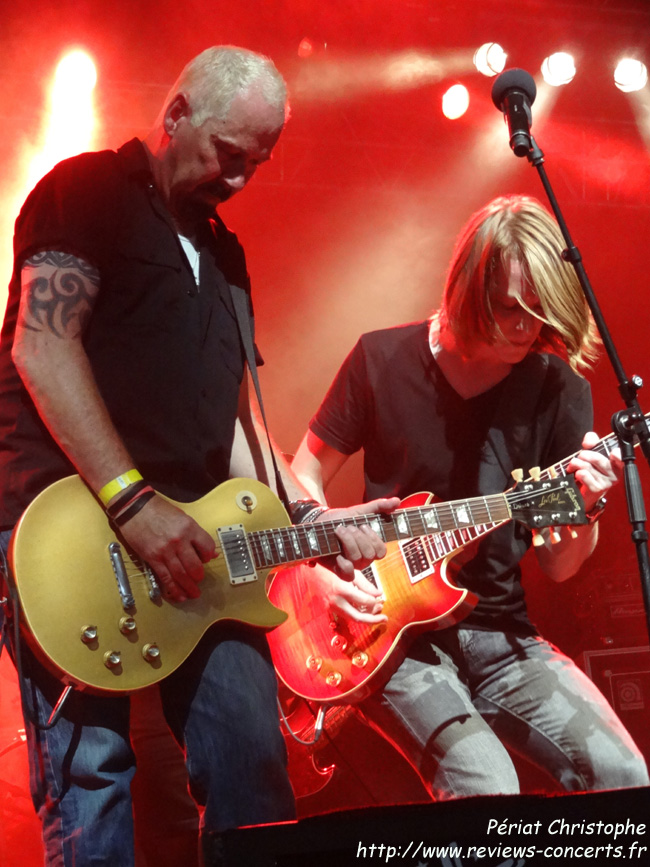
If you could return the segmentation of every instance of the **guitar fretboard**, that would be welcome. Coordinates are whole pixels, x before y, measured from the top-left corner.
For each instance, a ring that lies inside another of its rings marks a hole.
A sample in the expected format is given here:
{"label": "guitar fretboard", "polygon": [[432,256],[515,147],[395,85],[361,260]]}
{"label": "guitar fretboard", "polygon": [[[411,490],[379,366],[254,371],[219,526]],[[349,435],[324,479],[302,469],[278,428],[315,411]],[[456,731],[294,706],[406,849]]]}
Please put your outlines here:
{"label": "guitar fretboard", "polygon": [[256,568],[268,568],[340,553],[341,545],[335,529],[344,524],[348,526],[369,526],[386,542],[394,541],[470,528],[478,525],[507,521],[511,516],[508,493],[487,496],[398,510],[387,516],[363,515],[343,521],[330,521],[252,532],[247,535]]}
{"label": "guitar fretboard", "polygon": [[[266,569],[341,553],[341,544],[335,530],[341,526],[369,526],[386,542],[426,537],[426,548],[429,557],[440,559],[460,547],[483,536],[514,517],[533,527],[552,526],[554,522],[526,521],[522,513],[526,511],[528,493],[526,488],[542,482],[551,483],[542,499],[540,508],[553,516],[553,499],[559,495],[562,483],[558,480],[567,477],[567,467],[577,452],[540,472],[534,483],[523,483],[523,491],[514,490],[506,493],[427,505],[397,510],[389,515],[362,515],[341,520],[282,527],[248,533],[231,532],[222,536],[224,551],[231,565],[231,574],[252,574],[253,569]],[[598,441],[593,450],[609,456],[618,443],[613,433]],[[555,523],[578,523],[578,512],[564,505],[564,517]]]}

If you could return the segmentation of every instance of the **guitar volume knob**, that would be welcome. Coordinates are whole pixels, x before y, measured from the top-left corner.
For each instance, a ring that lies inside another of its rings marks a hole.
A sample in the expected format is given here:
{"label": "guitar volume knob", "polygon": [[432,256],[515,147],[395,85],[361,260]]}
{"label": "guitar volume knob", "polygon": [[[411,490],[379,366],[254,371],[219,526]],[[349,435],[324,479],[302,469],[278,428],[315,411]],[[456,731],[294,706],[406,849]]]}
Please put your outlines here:
{"label": "guitar volume knob", "polygon": [[307,658],[306,662],[306,666],[308,670],[313,671],[320,671],[323,662],[322,657],[312,655]]}
{"label": "guitar volume knob", "polygon": [[369,659],[368,654],[362,651],[359,651],[352,656],[352,665],[358,668],[364,668],[368,663]]}
{"label": "guitar volume knob", "polygon": [[98,635],[98,631],[97,626],[93,625],[84,625],[81,630],[81,641],[86,644],[90,644],[94,643],[97,639]]}
{"label": "guitar volume knob", "polygon": [[120,618],[119,625],[120,632],[127,635],[133,632],[137,629],[137,625],[135,619],[131,616],[127,615]]}
{"label": "guitar volume knob", "polygon": [[104,663],[106,667],[110,669],[114,669],[118,668],[121,664],[121,655],[119,651],[107,651],[104,655]]}
{"label": "guitar volume knob", "polygon": [[326,678],[326,682],[328,686],[338,686],[342,679],[342,675],[337,671],[331,671]]}
{"label": "guitar volume knob", "polygon": [[347,649],[347,640],[341,635],[337,633],[333,636],[331,640],[331,644],[332,648],[343,652]]}
{"label": "guitar volume knob", "polygon": [[157,661],[160,657],[160,650],[157,644],[152,642],[144,645],[142,649],[142,655],[145,660],[149,662]]}

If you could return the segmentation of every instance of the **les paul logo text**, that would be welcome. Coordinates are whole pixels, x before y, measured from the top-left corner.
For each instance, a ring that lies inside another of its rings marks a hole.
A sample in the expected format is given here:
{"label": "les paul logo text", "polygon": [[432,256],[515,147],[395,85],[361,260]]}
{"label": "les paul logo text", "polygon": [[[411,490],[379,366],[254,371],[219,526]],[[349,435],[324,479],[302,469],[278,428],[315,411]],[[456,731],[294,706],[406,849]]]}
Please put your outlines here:
{"label": "les paul logo text", "polygon": [[555,492],[543,495],[540,500],[539,507],[542,508],[546,506],[551,506],[555,505],[557,506],[562,505],[563,499],[562,492]]}

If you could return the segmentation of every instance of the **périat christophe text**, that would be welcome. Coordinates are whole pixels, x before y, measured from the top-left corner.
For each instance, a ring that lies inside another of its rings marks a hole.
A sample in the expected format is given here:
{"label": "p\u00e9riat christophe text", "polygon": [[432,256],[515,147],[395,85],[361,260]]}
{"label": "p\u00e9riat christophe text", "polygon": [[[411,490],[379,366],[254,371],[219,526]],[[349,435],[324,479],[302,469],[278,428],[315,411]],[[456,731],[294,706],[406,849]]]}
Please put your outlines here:
{"label": "p\u00e9riat christophe text", "polygon": [[576,863],[574,859],[598,861],[598,859],[628,859],[648,863],[650,848],[642,842],[648,824],[631,821],[606,821],[598,819],[574,821],[558,818],[548,821],[515,821],[505,818],[490,818],[485,829],[485,838],[481,845],[427,845],[424,841],[398,845],[359,840],[355,859],[377,859],[386,863],[395,859],[443,858],[442,863],[461,863],[460,858],[469,857],[474,861],[494,857],[553,859],[553,863]]}

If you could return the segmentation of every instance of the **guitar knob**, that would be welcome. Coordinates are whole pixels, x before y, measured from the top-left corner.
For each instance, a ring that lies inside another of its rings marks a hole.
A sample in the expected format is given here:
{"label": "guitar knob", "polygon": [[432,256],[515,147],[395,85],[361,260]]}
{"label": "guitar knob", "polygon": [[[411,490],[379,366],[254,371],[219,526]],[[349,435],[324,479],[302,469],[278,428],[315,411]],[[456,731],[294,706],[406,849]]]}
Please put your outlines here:
{"label": "guitar knob", "polygon": [[321,657],[311,655],[307,658],[306,662],[306,666],[308,670],[313,671],[318,671],[321,669],[323,661]]}
{"label": "guitar knob", "polygon": [[131,616],[124,616],[120,618],[119,625],[120,632],[126,635],[133,632],[137,629],[137,625],[135,619]]}
{"label": "guitar knob", "polygon": [[97,639],[98,635],[98,630],[96,626],[92,625],[84,625],[81,630],[81,641],[86,644],[90,644],[94,643]]}
{"label": "guitar knob", "polygon": [[343,652],[347,649],[347,641],[344,637],[339,634],[335,634],[331,640],[331,645],[333,649]]}
{"label": "guitar knob", "polygon": [[143,646],[142,651],[142,655],[145,660],[149,662],[153,662],[158,660],[160,656],[160,650],[156,643],[148,643]]}
{"label": "guitar knob", "polygon": [[121,655],[119,651],[107,651],[104,655],[104,663],[107,668],[112,669],[118,668],[121,664]]}
{"label": "guitar knob", "polygon": [[352,665],[358,668],[364,668],[368,663],[369,659],[368,654],[362,651],[359,651],[353,655],[352,660]]}
{"label": "guitar knob", "polygon": [[338,686],[342,680],[342,676],[338,671],[333,671],[328,674],[326,678],[326,682],[328,686]]}

